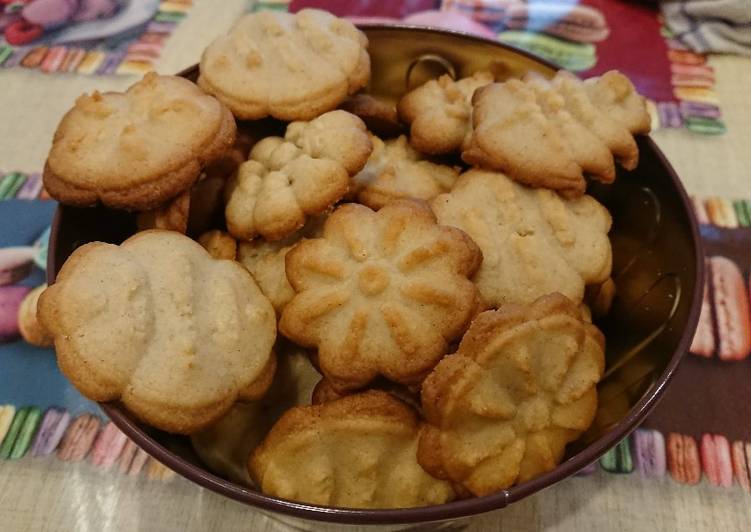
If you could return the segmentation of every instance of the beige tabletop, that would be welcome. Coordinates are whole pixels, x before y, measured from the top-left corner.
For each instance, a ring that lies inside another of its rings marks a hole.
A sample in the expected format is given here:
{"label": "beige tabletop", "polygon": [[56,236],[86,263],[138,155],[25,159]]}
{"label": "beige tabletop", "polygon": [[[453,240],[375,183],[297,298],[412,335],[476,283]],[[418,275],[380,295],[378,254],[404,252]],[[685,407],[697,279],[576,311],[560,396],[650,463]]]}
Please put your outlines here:
{"label": "beige tabletop", "polygon": [[[30,460],[6,461],[0,464],[0,531],[196,530],[282,530],[283,526],[253,509],[203,489],[178,476],[169,481],[154,481],[142,476],[129,478],[82,464],[73,466],[48,457]],[[668,480],[641,479],[638,474],[620,475],[599,473],[589,477],[571,479],[503,510],[475,519],[468,530],[679,530],[748,530],[751,507],[750,495],[736,487],[729,489],[715,488],[706,483],[690,488]],[[746,99],[751,92],[751,60],[735,57],[711,57],[728,132],[718,137],[705,137],[682,130],[661,130],[652,134],[678,172],[691,194],[751,198],[751,107]],[[0,164],[4,170],[37,171],[42,167],[57,120],[79,94],[84,91],[122,89],[133,82],[133,77],[92,77],[64,74],[50,76],[24,69],[0,70],[0,86],[4,101],[0,113]],[[173,73],[196,62],[201,51],[212,38],[224,32],[248,4],[245,0],[195,0],[190,16],[177,27],[156,67],[160,73]]]}

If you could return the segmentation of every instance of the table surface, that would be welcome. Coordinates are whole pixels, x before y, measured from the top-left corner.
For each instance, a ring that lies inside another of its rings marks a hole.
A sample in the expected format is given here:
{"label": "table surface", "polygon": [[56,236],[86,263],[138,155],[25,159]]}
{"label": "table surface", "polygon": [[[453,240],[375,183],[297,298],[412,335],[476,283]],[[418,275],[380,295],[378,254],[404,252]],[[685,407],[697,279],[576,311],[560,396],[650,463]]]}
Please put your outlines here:
{"label": "table surface", "polygon": [[[0,528],[4,530],[259,530],[283,530],[283,526],[254,510],[198,487],[180,477],[166,483],[110,474],[91,468],[70,466],[50,458],[4,462],[0,468]],[[637,475],[599,475],[571,479],[499,512],[475,518],[467,530],[511,529],[522,530],[748,530],[749,495],[741,490],[715,488],[706,483],[691,488],[667,480],[643,480]],[[652,135],[677,170],[690,194],[751,198],[751,107],[746,100],[751,89],[751,58],[715,56],[709,62],[716,69],[717,88],[728,133],[715,137],[700,136],[684,130],[658,130]],[[50,76],[22,69],[0,71],[0,85],[5,102],[0,113],[0,163],[5,170],[36,171],[42,167],[57,120],[80,93],[92,90],[122,90],[134,81],[129,77],[92,77],[62,74]],[[181,23],[169,41],[157,66],[158,72],[173,73],[196,62],[203,48],[217,35],[222,34],[247,6],[246,0],[222,0],[220,10],[212,0],[195,0],[190,16]]]}

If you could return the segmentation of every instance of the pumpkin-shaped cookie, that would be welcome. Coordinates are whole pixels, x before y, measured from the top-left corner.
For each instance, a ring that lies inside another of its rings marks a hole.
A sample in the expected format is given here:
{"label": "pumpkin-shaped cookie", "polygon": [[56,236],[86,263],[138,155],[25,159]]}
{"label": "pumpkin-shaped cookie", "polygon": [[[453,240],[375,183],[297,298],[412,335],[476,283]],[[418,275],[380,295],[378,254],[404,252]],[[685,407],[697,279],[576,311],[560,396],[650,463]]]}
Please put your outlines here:
{"label": "pumpkin-shaped cookie", "polygon": [[368,38],[351,23],[322,10],[304,9],[296,13],[265,11],[249,14],[241,18],[227,34],[219,37],[206,48],[201,59],[198,83],[206,92],[214,95],[231,109],[234,115],[243,119],[256,119],[268,116],[283,120],[308,120],[334,108],[346,98],[367,84],[370,77],[370,61],[367,51]]}
{"label": "pumpkin-shaped cookie", "polygon": [[174,231],[152,230],[136,234],[119,246],[100,242],[89,243],[77,249],[65,263],[56,280],[39,298],[38,315],[42,325],[53,335],[59,367],[84,396],[97,401],[119,400],[138,417],[155,427],[172,432],[189,433],[208,425],[223,415],[237,399],[258,397],[270,383],[273,370],[271,353],[276,334],[276,322],[273,309],[246,270],[234,261],[213,259],[198,243]]}
{"label": "pumpkin-shaped cookie", "polygon": [[44,171],[44,186],[51,196],[63,203],[86,206],[101,202],[110,207],[132,210],[149,210],[161,206],[187,189],[196,181],[204,168],[222,157],[232,147],[236,137],[236,126],[232,115],[226,107],[184,78],[150,73],[123,92],[94,93],[80,96],[58,125]]}
{"label": "pumpkin-shaped cookie", "polygon": [[411,200],[400,200],[387,205],[377,212],[359,204],[347,204],[338,208],[326,221],[322,237],[303,241],[286,255],[286,276],[297,295],[284,307],[279,330],[293,341],[317,349],[320,369],[334,387],[343,390],[362,387],[380,375],[397,382],[408,384],[419,382],[447,351],[449,342],[461,335],[478,306],[477,290],[469,279],[481,263],[481,253],[472,240],[460,230],[437,224],[431,211],[424,203]]}
{"label": "pumpkin-shaped cookie", "polygon": [[368,391],[318,405],[297,407],[288,410],[273,427],[262,444],[251,455],[249,467],[252,477],[264,493],[282,498],[315,504],[356,508],[400,508],[442,504],[455,498],[451,483],[431,477],[417,464],[416,453],[421,426],[414,410],[384,391]]}
{"label": "pumpkin-shaped cookie", "polygon": [[612,219],[604,206],[588,195],[568,200],[548,189],[533,189],[516,183],[503,174],[473,169],[461,175],[450,193],[440,195],[430,203],[440,223],[457,227],[468,233],[483,251],[483,264],[474,279],[486,306],[495,308],[509,303],[528,304],[549,293],[559,292],[578,303],[583,300],[585,285],[602,283],[609,277],[612,265],[612,252],[608,235]]}

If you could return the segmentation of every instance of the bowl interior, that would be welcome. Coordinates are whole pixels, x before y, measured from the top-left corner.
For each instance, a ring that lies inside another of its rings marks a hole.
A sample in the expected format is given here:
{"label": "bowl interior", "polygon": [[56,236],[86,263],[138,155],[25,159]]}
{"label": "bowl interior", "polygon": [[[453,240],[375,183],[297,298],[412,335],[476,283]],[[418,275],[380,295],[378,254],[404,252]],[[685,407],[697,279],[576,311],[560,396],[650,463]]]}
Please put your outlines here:
{"label": "bowl interior", "polygon": [[[494,495],[425,508],[396,510],[357,510],[312,506],[268,497],[209,472],[191,448],[188,438],[170,435],[140,424],[117,404],[102,405],[118,426],[146,451],[191,480],[240,501],[277,512],[303,518],[348,523],[404,523],[434,521],[460,517],[500,508],[543,488],[583,468],[625,437],[651,410],[689,344],[698,319],[703,275],[703,264],[697,228],[686,193],[668,162],[648,137],[639,138],[640,166],[632,172],[620,172],[614,185],[593,185],[589,191],[611,211],[614,220],[611,236],[614,254],[613,276],[618,290],[609,316],[596,322],[607,338],[607,373],[599,387],[600,405],[594,426],[580,441],[570,446],[563,464],[547,474]],[[395,102],[408,88],[447,71],[460,77],[488,68],[500,79],[518,77],[531,70],[550,77],[556,70],[550,65],[501,44],[449,32],[426,29],[376,26],[363,28],[369,38],[372,63],[371,94]],[[132,214],[97,207],[87,209],[59,206],[50,238],[49,281],[76,247],[93,240],[119,243],[136,231]],[[193,79],[198,71],[195,67],[182,74]]]}

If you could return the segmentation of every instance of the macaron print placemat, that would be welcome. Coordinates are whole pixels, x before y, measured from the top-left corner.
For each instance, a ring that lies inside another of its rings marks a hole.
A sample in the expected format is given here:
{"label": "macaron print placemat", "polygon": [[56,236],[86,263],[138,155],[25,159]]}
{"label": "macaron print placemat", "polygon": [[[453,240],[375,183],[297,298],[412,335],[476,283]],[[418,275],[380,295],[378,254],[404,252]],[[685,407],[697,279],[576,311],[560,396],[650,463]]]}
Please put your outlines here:
{"label": "macaron print placemat", "polygon": [[[654,127],[685,128],[697,133],[711,135],[722,134],[725,130],[717,97],[713,89],[715,81],[713,69],[707,65],[706,57],[689,51],[664,28],[656,4],[631,1],[609,0],[502,0],[382,1],[292,0],[288,9],[293,12],[306,7],[321,7],[358,21],[400,21],[411,24],[445,27],[476,34],[525,49],[583,77],[595,76],[615,68],[628,76],[640,92],[648,98]],[[280,8],[288,2],[258,2],[257,9]]]}
{"label": "macaron print placemat", "polygon": [[0,0],[0,67],[8,68],[17,67],[36,69],[46,73],[65,72],[100,75],[111,74],[142,74],[152,69],[166,40],[191,7],[192,0]]}
{"label": "macaron print placemat", "polygon": [[20,336],[18,316],[24,299],[32,289],[44,283],[49,227],[57,202],[30,199],[39,195],[38,177],[14,173],[0,178],[0,220],[0,350],[0,465],[7,460],[55,459],[70,463],[86,462],[98,468],[110,468],[123,474],[136,475],[142,472],[150,478],[165,479],[173,477],[173,473],[142,451],[106,418],[98,406],[80,395],[66,380],[58,369],[53,350],[28,344]]}

